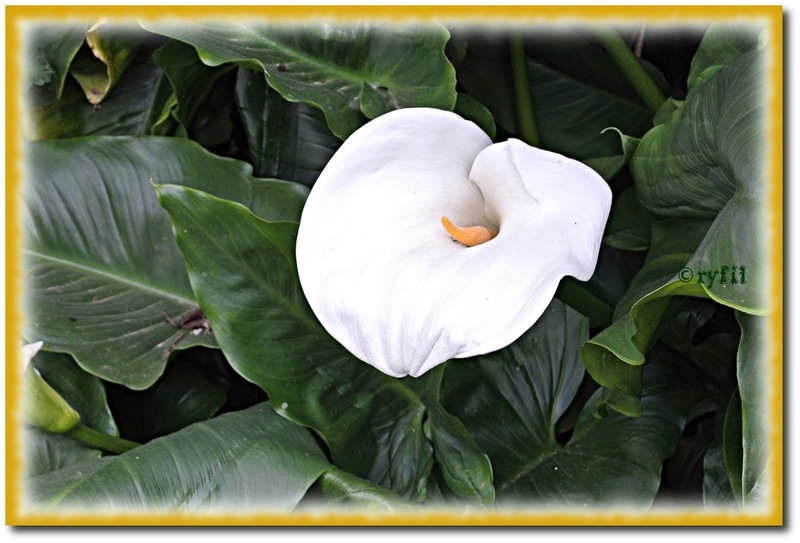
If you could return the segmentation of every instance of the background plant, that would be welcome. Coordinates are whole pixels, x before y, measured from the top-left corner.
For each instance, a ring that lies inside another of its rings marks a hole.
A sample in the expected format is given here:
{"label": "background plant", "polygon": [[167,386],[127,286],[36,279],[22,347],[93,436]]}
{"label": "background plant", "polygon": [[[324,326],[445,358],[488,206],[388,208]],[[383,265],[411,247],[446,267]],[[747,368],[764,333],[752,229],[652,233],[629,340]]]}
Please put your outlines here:
{"label": "background plant", "polygon": [[[768,186],[764,177],[766,89],[762,56],[770,38],[756,26],[717,25],[663,30],[531,26],[488,32],[479,27],[358,24],[292,27],[184,22],[176,25],[43,25],[28,32],[25,127],[27,165],[23,206],[26,342],[43,341],[43,350],[31,360],[31,386],[48,387],[63,401],[32,405],[60,421],[31,416],[25,430],[25,489],[37,509],[291,510],[319,503],[405,511],[423,506],[556,508],[628,505],[640,510],[675,501],[712,508],[747,508],[764,502],[768,489],[765,382],[768,306],[765,238],[761,220]],[[587,284],[566,278],[545,315],[513,345],[495,353],[442,365],[418,379],[392,379],[356,360],[322,329],[305,302],[295,274],[294,242],[303,202],[314,180],[343,140],[363,123],[395,108],[417,106],[446,108],[474,121],[497,142],[513,136],[583,161],[603,175],[614,191],[614,202],[596,273]],[[745,266],[747,283],[703,283],[695,273]]]}

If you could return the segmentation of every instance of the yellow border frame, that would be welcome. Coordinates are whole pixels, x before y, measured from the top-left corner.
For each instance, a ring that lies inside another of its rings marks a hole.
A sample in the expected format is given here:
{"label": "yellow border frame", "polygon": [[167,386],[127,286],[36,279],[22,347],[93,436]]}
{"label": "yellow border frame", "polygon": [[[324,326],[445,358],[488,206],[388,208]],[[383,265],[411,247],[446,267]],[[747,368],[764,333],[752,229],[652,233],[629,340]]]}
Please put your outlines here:
{"label": "yellow border frame", "polygon": [[[6,15],[6,362],[6,525],[199,525],[350,526],[355,525],[418,526],[525,525],[558,526],[572,525],[641,526],[681,525],[685,526],[782,525],[784,503],[783,330],[783,11],[780,5],[765,6],[480,6],[115,6],[6,6]],[[21,163],[22,152],[20,83],[22,71],[19,55],[22,46],[19,25],[27,21],[168,18],[177,19],[251,17],[258,16],[280,21],[300,21],[316,18],[343,20],[358,18],[397,21],[435,21],[516,24],[527,21],[557,22],[571,20],[595,22],[679,24],[762,19],[768,22],[770,34],[769,52],[771,104],[768,130],[770,171],[769,226],[772,232],[770,296],[774,303],[771,318],[769,389],[774,393],[770,395],[771,447],[770,504],[764,512],[697,512],[690,509],[657,510],[640,514],[622,511],[560,512],[495,511],[483,514],[434,511],[406,514],[365,514],[350,510],[249,515],[227,514],[52,514],[21,509],[20,439],[17,411],[21,373],[19,347],[14,338],[20,337],[22,313],[19,306],[21,233],[18,204],[22,180]]]}

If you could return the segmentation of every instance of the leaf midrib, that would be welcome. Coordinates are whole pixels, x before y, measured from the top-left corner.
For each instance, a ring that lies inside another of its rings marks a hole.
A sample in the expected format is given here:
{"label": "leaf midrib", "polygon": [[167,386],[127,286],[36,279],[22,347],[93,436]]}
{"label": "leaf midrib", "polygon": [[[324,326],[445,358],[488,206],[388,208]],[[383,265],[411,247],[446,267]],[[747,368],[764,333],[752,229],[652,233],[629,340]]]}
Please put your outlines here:
{"label": "leaf midrib", "polygon": [[[308,55],[301,51],[275,41],[258,33],[248,26],[240,25],[243,33],[253,36],[254,40],[268,50],[286,55],[321,71],[335,76],[346,81],[360,85],[366,81],[369,74],[351,70],[342,70],[340,64],[325,62],[318,58]],[[206,49],[199,49],[204,60],[211,60],[210,56],[214,57],[213,62],[217,62],[221,59],[219,53],[213,53]],[[244,60],[256,60],[263,66],[264,57],[248,56],[232,53]],[[269,77],[275,77],[273,73]]]}
{"label": "leaf midrib", "polygon": [[518,481],[526,476],[546,461],[557,455],[561,448],[554,440],[553,442],[553,446],[542,452],[530,461],[526,463],[511,477],[497,487],[496,492],[499,494],[515,484]]}
{"label": "leaf midrib", "polygon": [[23,254],[49,262],[53,265],[78,271],[88,275],[94,275],[125,286],[141,291],[149,293],[157,297],[170,299],[185,305],[196,305],[195,300],[176,293],[146,283],[133,280],[119,275],[106,270],[99,269],[86,264],[79,263],[62,258],[46,254],[30,249],[23,249]]}

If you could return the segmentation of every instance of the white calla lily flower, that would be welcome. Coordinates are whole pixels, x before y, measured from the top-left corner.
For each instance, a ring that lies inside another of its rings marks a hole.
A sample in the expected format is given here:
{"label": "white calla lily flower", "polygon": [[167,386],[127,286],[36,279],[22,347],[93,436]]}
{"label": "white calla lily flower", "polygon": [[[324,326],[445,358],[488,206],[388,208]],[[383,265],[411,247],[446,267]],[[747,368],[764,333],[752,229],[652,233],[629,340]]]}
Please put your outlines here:
{"label": "white calla lily flower", "polygon": [[[353,133],[332,158],[313,187],[302,214],[296,248],[300,283],[313,311],[327,331],[354,355],[392,377],[417,376],[448,360],[484,354],[508,346],[534,324],[550,302],[561,278],[567,274],[586,281],[593,274],[611,203],[611,191],[601,177],[583,163],[512,140],[494,145],[481,129],[453,113],[429,108],[408,108],[384,114]],[[458,227],[479,227],[463,234],[442,224],[450,221]],[[483,237],[470,246],[454,241],[456,237],[468,244],[472,235]]]}

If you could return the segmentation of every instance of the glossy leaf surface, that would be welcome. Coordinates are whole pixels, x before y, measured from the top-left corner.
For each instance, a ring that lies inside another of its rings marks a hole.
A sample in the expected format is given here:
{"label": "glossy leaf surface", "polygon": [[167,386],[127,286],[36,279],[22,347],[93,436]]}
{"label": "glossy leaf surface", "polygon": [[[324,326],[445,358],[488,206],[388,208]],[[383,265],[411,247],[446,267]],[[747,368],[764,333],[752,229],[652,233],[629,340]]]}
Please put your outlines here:
{"label": "glossy leaf surface", "polygon": [[[661,462],[673,453],[690,411],[702,397],[703,389],[692,382],[691,373],[681,376],[664,361],[650,365],[646,370],[642,416],[634,419],[615,412],[598,418],[596,409],[602,395],[599,390],[586,402],[568,439],[562,444],[555,437],[556,422],[574,396],[581,377],[576,341],[571,338],[560,344],[555,339],[563,328],[556,325],[565,315],[556,305],[550,309],[547,326],[540,320],[521,344],[537,342],[562,354],[551,358],[526,355],[516,355],[513,364],[489,355],[465,363],[464,375],[474,372],[470,378],[460,375],[456,379],[465,384],[448,391],[455,412],[473,433],[480,447],[487,452],[495,467],[498,504],[509,506],[570,507],[627,506],[645,510],[655,497],[660,481]],[[578,321],[570,323],[568,315],[564,327],[585,326]]]}
{"label": "glossy leaf surface", "polygon": [[[315,429],[325,439],[335,464],[414,500],[423,499],[433,462],[432,447],[423,430],[426,408],[420,396],[403,380],[393,379],[358,361],[324,331],[307,305],[299,285],[294,257],[297,223],[264,221],[242,206],[194,190],[170,185],[158,186],[159,200],[170,213],[177,240],[183,253],[199,303],[212,323],[218,343],[234,367],[245,377],[263,387],[277,411],[292,420]],[[484,465],[480,487],[491,486],[491,472]],[[222,223],[209,226],[208,217],[226,217]],[[476,477],[474,470],[466,475]]]}
{"label": "glossy leaf surface", "polygon": [[333,133],[344,139],[368,118],[373,118],[394,109],[411,105],[452,109],[456,99],[454,73],[443,53],[448,34],[442,27],[423,29],[360,24],[330,26],[306,25],[300,28],[253,23],[237,24],[188,21],[178,26],[159,22],[145,24],[146,29],[192,44],[207,64],[214,66],[231,62],[240,63],[263,70],[269,85],[291,102],[304,102],[322,109]]}
{"label": "glossy leaf surface", "polygon": [[[150,182],[151,178],[195,185],[248,202],[261,213],[272,218],[297,217],[305,195],[305,188],[278,181],[252,179],[247,164],[213,157],[191,142],[172,139],[88,138],[30,144],[28,156],[30,170],[24,211],[26,268],[28,272],[27,326],[26,336],[44,340],[47,349],[71,353],[88,372],[135,389],[147,388],[161,373],[171,351],[199,344],[214,346],[212,335],[180,328],[180,317],[189,313],[196,305],[181,256],[172,236],[168,217],[158,205]],[[178,326],[171,325],[164,316],[169,316]]]}
{"label": "glossy leaf surface", "polygon": [[644,355],[657,337],[658,327],[670,303],[669,297],[682,295],[709,297],[728,306],[750,313],[763,314],[766,309],[765,282],[768,272],[764,265],[767,237],[763,212],[767,188],[764,178],[764,125],[763,64],[758,51],[744,54],[716,72],[712,78],[696,88],[666,122],[654,128],[642,139],[631,162],[637,193],[643,206],[655,215],[669,216],[675,240],[657,248],[654,240],[644,270],[615,312],[616,322],[590,341],[584,349],[587,364],[594,378],[614,391],[611,404],[626,413],[636,414],[639,376],[636,367],[644,362]]}
{"label": "glossy leaf surface", "polygon": [[267,404],[260,404],[248,410],[224,415],[210,421],[190,426],[179,432],[144,445],[121,455],[75,465],[29,479],[29,499],[48,508],[63,510],[77,509],[97,512],[142,510],[157,511],[166,509],[188,511],[251,512],[255,510],[291,510],[302,497],[307,489],[326,469],[327,461],[308,432],[275,414]]}
{"label": "glossy leaf surface", "polygon": [[312,184],[342,142],[331,133],[321,111],[304,103],[295,103],[287,101],[276,91],[270,88],[261,72],[240,66],[237,73],[235,88],[235,102],[245,130],[248,150],[256,175],[291,180],[308,185]]}

